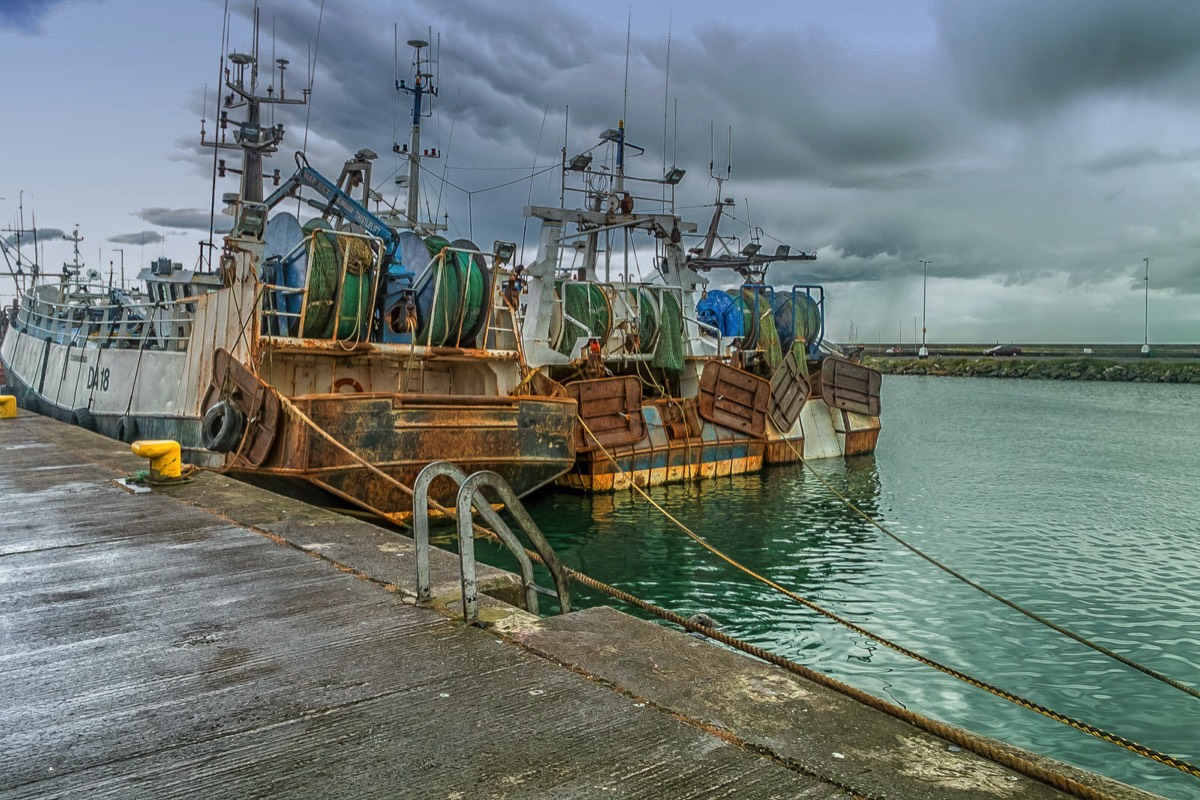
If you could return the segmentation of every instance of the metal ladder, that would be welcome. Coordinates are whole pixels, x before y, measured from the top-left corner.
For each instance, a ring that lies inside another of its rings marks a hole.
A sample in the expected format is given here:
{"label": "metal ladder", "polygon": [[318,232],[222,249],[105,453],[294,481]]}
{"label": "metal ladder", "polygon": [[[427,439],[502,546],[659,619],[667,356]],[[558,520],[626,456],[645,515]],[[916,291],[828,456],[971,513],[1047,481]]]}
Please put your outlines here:
{"label": "metal ladder", "polygon": [[413,521],[416,546],[417,602],[428,602],[432,599],[429,560],[429,488],[435,478],[443,476],[451,478],[459,487],[456,500],[456,510],[464,620],[469,624],[478,624],[478,598],[474,552],[473,507],[518,560],[525,592],[526,610],[538,614],[537,588],[534,582],[532,563],[524,548],[496,510],[487,502],[482,490],[489,487],[517,521],[550,572],[556,587],[561,613],[570,612],[569,585],[570,579],[565,568],[507,482],[497,473],[487,470],[476,472],[469,476],[451,462],[442,460],[430,463],[419,473],[413,487],[414,516]]}

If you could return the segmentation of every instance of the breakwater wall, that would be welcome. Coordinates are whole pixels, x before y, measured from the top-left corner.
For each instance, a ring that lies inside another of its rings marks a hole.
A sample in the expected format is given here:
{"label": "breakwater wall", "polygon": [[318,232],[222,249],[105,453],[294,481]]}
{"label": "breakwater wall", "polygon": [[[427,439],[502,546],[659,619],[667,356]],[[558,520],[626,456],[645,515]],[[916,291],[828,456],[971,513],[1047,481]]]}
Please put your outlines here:
{"label": "breakwater wall", "polygon": [[1118,361],[1086,358],[996,358],[932,357],[927,359],[868,357],[863,362],[887,374],[1063,380],[1200,384],[1200,362],[1160,361],[1155,359]]}

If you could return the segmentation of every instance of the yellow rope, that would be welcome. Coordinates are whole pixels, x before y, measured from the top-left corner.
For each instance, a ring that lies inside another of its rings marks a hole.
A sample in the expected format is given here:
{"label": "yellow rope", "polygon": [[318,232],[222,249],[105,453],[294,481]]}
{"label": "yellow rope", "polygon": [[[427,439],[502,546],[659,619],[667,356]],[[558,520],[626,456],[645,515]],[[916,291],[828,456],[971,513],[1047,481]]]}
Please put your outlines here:
{"label": "yellow rope", "polygon": [[[1200,767],[1052,710],[936,662],[873,633],[819,606],[740,564],[705,541],[667,511],[634,482],[629,484],[652,505],[696,542],[731,565],[802,604],[852,630],[944,673],[1031,710],[1137,754],[1182,771],[1194,777],[1200,777]],[[378,476],[410,496],[413,490],[381,470],[330,435],[284,396],[280,395],[281,402],[306,425]],[[577,416],[579,422],[598,447],[620,472],[625,472],[582,419]],[[721,641],[733,638],[680,619],[676,620],[690,629],[698,629],[703,633]],[[781,660],[792,669],[806,669],[779,656],[762,651],[764,659],[777,664]],[[604,585],[574,570],[568,570],[572,578],[599,588]],[[644,607],[650,605],[609,587],[612,595]],[[1081,797],[1102,798],[1102,794],[1093,791],[1077,792],[1072,786],[1071,790]],[[477,524],[473,524],[474,529],[486,535],[494,533]],[[431,506],[440,511],[447,511],[441,504],[431,499]],[[745,647],[760,650],[749,645],[740,649],[759,655]],[[396,521],[394,516],[381,512],[385,518]],[[1059,780],[1077,783],[1058,775]],[[883,702],[875,698],[874,707]],[[863,692],[866,697],[874,697]]]}
{"label": "yellow rope", "polygon": [[[743,565],[710,544],[668,512],[631,479],[630,486],[689,537],[723,561],[791,599],[852,631],[869,638],[895,651],[968,684],[1085,733],[1196,777],[1200,777],[1200,767],[1053,710],[938,662],[868,630],[837,614],[822,607]],[[577,420],[605,456],[623,475],[627,474],[581,418],[577,416]]]}

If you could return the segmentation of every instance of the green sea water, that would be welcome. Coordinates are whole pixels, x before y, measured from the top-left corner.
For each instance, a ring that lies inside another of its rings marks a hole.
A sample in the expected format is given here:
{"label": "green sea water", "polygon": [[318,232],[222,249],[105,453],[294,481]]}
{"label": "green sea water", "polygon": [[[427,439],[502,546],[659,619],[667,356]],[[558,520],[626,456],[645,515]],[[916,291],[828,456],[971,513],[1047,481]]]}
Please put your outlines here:
{"label": "green sea water", "polygon": [[[908,541],[976,581],[1093,640],[1196,688],[1200,680],[1200,386],[1120,384],[888,376],[884,385],[883,434],[874,457],[813,462],[821,476]],[[1075,643],[970,588],[902,548],[853,513],[800,466],[786,466],[754,475],[652,490],[653,497],[708,541],[756,571],[879,634],[1002,688],[1160,751],[1200,764],[1200,701]],[[681,614],[708,613],[726,631],[918,712],[1006,741],[1174,798],[1200,798],[1200,780],[1145,759],[950,678],[830,622],[717,560],[691,541],[636,494],[589,496],[553,492],[532,499],[528,507],[566,564]],[[482,560],[511,567],[505,554],[482,546]],[[611,602],[580,587],[577,602],[587,605]]]}

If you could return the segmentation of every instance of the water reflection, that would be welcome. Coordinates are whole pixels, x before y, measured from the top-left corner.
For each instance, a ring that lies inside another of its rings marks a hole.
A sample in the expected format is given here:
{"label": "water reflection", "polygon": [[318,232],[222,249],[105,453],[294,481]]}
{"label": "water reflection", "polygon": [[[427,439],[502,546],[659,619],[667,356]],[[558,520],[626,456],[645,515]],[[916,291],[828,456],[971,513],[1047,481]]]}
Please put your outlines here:
{"label": "water reflection", "polygon": [[[716,618],[728,632],[754,642],[814,658],[826,657],[828,643],[818,615],[734,568],[695,543],[638,494],[627,492],[607,495],[546,494],[531,501],[529,509],[565,563],[592,576],[685,615],[703,612]],[[788,465],[760,473],[700,483],[653,488],[650,493],[654,500],[712,545],[752,570],[820,603],[842,604],[842,610],[870,618],[872,609],[847,598],[846,586],[869,586],[883,566],[878,535],[800,465]],[[879,514],[881,485],[878,467],[873,457],[815,462],[820,476],[870,516]],[[485,547],[480,558],[511,569],[508,556],[495,547]],[[580,604],[607,603],[608,597],[581,588]],[[875,646],[869,643],[841,656],[868,661]]]}

